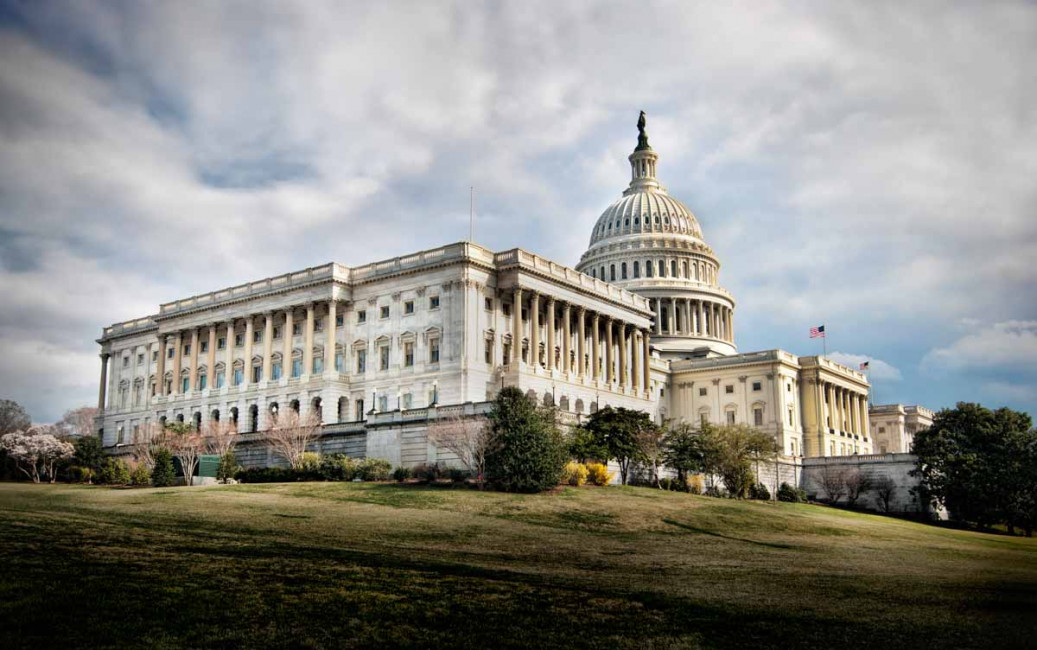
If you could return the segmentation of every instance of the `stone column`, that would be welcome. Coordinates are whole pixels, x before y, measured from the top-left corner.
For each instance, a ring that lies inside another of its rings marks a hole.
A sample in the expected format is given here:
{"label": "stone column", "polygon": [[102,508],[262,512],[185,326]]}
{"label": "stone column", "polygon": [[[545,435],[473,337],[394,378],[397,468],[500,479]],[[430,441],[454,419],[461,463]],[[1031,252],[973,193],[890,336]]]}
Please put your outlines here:
{"label": "stone column", "polygon": [[733,307],[730,311],[730,316],[729,320],[730,324],[730,342],[734,345],[735,339],[735,333],[733,315]]}
{"label": "stone column", "polygon": [[101,370],[98,403],[98,411],[103,413],[105,409],[108,363],[110,356],[108,353],[100,353],[101,363]]}
{"label": "stone column", "polygon": [[611,391],[615,378],[615,372],[613,332],[613,320],[609,317],[605,317],[606,345],[606,351],[605,355],[606,361],[606,381]]}
{"label": "stone column", "polygon": [[215,368],[217,329],[217,325],[214,323],[209,325],[208,340],[207,371],[207,386],[210,390],[215,388],[215,379],[216,373]]}
{"label": "stone column", "polygon": [[586,350],[586,310],[582,307],[578,307],[578,325],[577,348],[577,374],[582,381],[586,373],[586,362],[585,358]]}
{"label": "stone column", "polygon": [[553,371],[555,367],[554,359],[555,355],[555,302],[554,298],[549,296],[547,300],[547,368],[549,372]]}
{"label": "stone column", "polygon": [[165,372],[165,363],[167,351],[167,346],[166,335],[158,335],[158,355],[156,371],[156,396],[165,396],[164,376]]}
{"label": "stone column", "polygon": [[830,426],[826,421],[825,425],[826,433],[829,428],[836,429],[835,400],[835,394],[834,387],[831,383],[825,382],[825,388],[827,399],[827,415],[831,422]]}
{"label": "stone column", "polygon": [[870,420],[868,410],[868,395],[864,394],[862,397],[860,406],[861,410],[861,424],[862,434],[867,437],[870,437]]}
{"label": "stone column", "polygon": [[522,304],[522,289],[515,287],[513,295],[513,300],[512,315],[513,319],[512,326],[512,334],[511,361],[517,366],[521,363],[522,328],[522,322],[521,318]]}
{"label": "stone column", "polygon": [[324,354],[324,369],[325,373],[331,373],[335,371],[335,365],[336,334],[337,328],[336,324],[337,314],[337,304],[335,300],[328,301],[326,323],[326,338]]}
{"label": "stone column", "polygon": [[312,372],[315,308],[315,303],[309,303],[306,307],[306,321],[304,335],[303,364],[302,378],[307,381]]}
{"label": "stone column", "polygon": [[646,394],[648,394],[650,387],[650,337],[648,331],[646,330],[642,332],[643,356],[643,375],[642,379],[643,383],[643,388]]}
{"label": "stone column", "polygon": [[600,314],[594,313],[592,320],[592,340],[591,361],[592,375],[595,382],[599,381],[601,375],[599,355],[600,350],[599,341],[599,332]]}
{"label": "stone column", "polygon": [[251,374],[253,351],[254,325],[254,318],[251,314],[246,317],[246,325],[244,345],[243,380],[242,385],[247,387],[251,381]]}
{"label": "stone column", "polygon": [[563,334],[563,346],[562,353],[564,369],[566,376],[570,375],[572,371],[571,352],[571,304],[567,302],[563,309],[563,317],[564,321]]}
{"label": "stone column", "polygon": [[685,297],[684,302],[684,321],[685,319],[684,331],[686,335],[693,335],[693,321],[691,311],[691,300]]}
{"label": "stone column", "polygon": [[173,378],[173,389],[172,394],[176,395],[180,394],[181,384],[181,379],[180,377],[182,361],[182,334],[177,332],[174,339],[175,347],[174,355]]}
{"label": "stone column", "polygon": [[670,302],[670,311],[668,321],[669,332],[672,336],[677,334],[676,323],[676,299],[671,297]]}
{"label": "stone column", "polygon": [[293,332],[294,325],[293,321],[294,311],[294,307],[288,307],[285,312],[285,322],[283,334],[282,361],[282,377],[281,381],[287,382],[291,375],[293,344],[294,337]]}
{"label": "stone column", "polygon": [[655,333],[661,335],[663,331],[662,328],[661,300],[657,298],[658,299],[654,299],[655,309],[653,310],[655,313]]}
{"label": "stone column", "polygon": [[192,328],[191,333],[191,367],[189,377],[189,384],[188,393],[196,390],[197,385],[198,353],[200,333],[198,328]]}
{"label": "stone column", "polygon": [[627,351],[626,339],[627,335],[627,328],[625,323],[619,322],[619,383],[622,391],[627,390],[628,374]]}
{"label": "stone column", "polygon": [[273,333],[274,323],[274,317],[273,312],[267,311],[264,315],[263,354],[262,381],[265,383],[270,381],[272,374]]}
{"label": "stone column", "polygon": [[227,320],[227,327],[225,345],[225,386],[228,388],[233,385],[234,337],[234,319]]}
{"label": "stone column", "polygon": [[706,312],[705,301],[699,300],[698,304],[699,310],[699,335],[705,337],[707,334],[707,327]]}
{"label": "stone column", "polygon": [[637,394],[640,389],[640,383],[639,381],[641,364],[639,358],[640,345],[639,342],[639,332],[636,328],[632,328],[630,336],[630,364],[632,392]]}
{"label": "stone column", "polygon": [[534,371],[539,371],[539,293],[533,292],[531,297],[530,318],[530,356]]}

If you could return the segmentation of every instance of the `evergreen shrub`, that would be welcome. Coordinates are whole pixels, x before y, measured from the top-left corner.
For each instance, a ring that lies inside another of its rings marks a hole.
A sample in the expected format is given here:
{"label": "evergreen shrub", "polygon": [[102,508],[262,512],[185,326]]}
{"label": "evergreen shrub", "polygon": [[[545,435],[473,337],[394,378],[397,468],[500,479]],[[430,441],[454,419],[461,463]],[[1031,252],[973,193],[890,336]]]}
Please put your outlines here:
{"label": "evergreen shrub", "polygon": [[167,448],[159,448],[154,455],[154,466],[151,473],[151,482],[154,487],[163,487],[175,485],[176,481],[176,477],[172,454]]}

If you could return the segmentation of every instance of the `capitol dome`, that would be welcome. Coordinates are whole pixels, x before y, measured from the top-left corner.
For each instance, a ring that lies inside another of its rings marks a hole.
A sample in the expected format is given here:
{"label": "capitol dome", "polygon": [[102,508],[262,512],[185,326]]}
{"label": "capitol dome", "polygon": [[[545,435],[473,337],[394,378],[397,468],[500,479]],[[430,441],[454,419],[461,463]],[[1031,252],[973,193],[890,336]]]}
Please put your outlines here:
{"label": "capitol dome", "polygon": [[658,155],[649,147],[643,111],[638,122],[639,135],[637,147],[628,158],[631,165],[631,181],[624,193],[601,214],[592,231],[588,250],[581,257],[576,269],[648,298],[656,315],[651,344],[665,358],[674,359],[735,354],[737,350],[734,340],[734,297],[717,282],[720,265],[713,251],[705,242],[699,222],[691,211],[679,200],[669,195],[656,178]]}

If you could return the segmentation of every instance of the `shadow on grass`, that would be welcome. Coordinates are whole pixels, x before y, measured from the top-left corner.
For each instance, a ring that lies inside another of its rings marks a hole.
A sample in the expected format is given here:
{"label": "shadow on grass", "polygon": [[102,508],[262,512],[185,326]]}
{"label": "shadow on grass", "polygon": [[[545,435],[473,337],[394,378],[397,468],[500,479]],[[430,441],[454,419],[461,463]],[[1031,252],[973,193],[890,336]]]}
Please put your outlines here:
{"label": "shadow on grass", "polygon": [[742,542],[767,547],[781,549],[794,549],[798,547],[792,545],[776,543],[764,542],[725,535],[714,531],[696,527],[670,519],[664,517],[663,522],[669,525],[694,533],[706,535],[733,541]]}

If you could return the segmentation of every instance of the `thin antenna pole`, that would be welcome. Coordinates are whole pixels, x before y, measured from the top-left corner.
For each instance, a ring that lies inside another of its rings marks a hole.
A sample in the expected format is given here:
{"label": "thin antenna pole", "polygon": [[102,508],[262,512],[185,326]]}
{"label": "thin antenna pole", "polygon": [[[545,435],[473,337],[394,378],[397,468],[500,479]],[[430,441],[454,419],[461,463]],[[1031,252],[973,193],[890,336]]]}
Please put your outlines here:
{"label": "thin antenna pole", "polygon": [[470,233],[469,242],[474,244],[474,186],[470,186]]}

